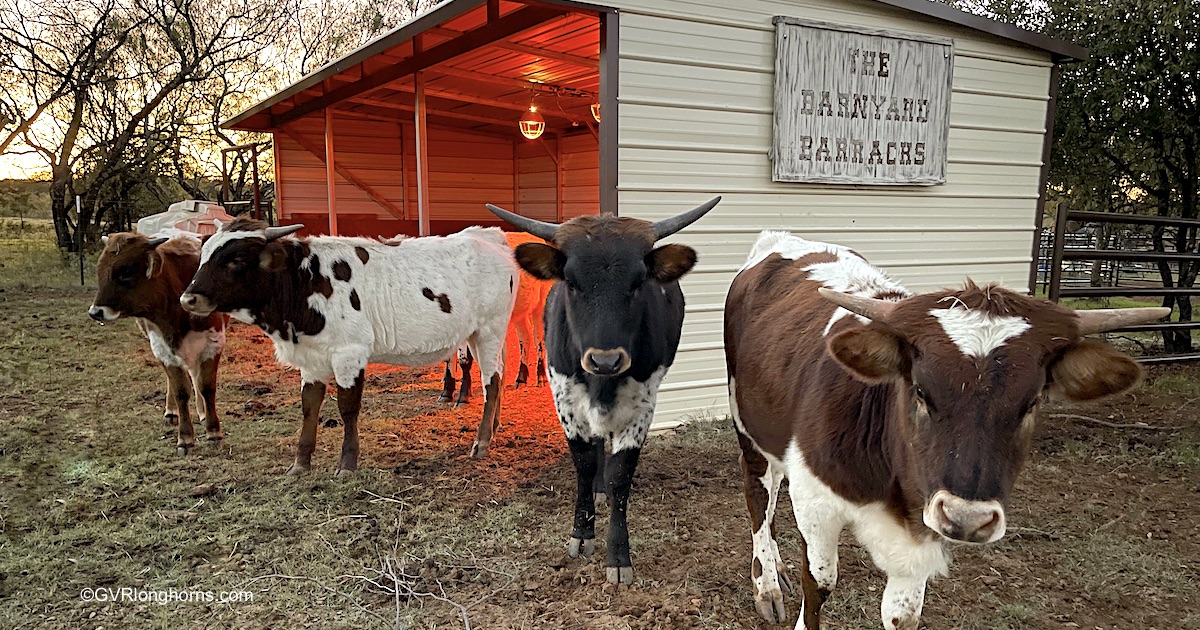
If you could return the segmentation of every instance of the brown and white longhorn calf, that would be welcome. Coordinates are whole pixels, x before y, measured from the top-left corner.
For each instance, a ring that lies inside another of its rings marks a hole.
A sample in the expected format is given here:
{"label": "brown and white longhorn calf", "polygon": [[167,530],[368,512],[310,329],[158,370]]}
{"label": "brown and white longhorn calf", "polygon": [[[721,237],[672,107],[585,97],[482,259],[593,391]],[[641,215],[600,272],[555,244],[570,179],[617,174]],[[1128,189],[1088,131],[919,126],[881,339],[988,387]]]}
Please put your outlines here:
{"label": "brown and white longhorn calf", "polygon": [[99,322],[111,322],[123,317],[134,317],[139,328],[149,340],[152,352],[162,364],[168,376],[168,390],[164,417],[167,424],[178,425],[177,453],[184,456],[196,443],[189,411],[190,391],[195,390],[198,416],[204,423],[209,444],[220,445],[223,439],[215,400],[218,368],[226,337],[227,315],[216,313],[201,317],[190,315],[179,304],[180,297],[199,265],[201,246],[199,238],[191,234],[153,238],[137,233],[117,233],[104,237],[105,246],[97,264],[98,292],[87,314]]}
{"label": "brown and white longhorn calf", "polygon": [[752,576],[757,610],[769,623],[787,620],[783,589],[790,589],[772,530],[780,484],[786,477],[806,556],[800,576],[802,601],[797,628],[817,629],[821,605],[837,583],[839,533],[848,526],[888,578],[880,610],[885,629],[917,629],[928,578],[948,572],[948,541],[983,543],[999,540],[1006,532],[1006,503],[1029,447],[1038,404],[1048,392],[1072,401],[1086,401],[1126,391],[1137,383],[1141,370],[1129,357],[1083,335],[1164,317],[1170,309],[1132,309],[1076,312],[990,285],[914,295],[849,249],[764,231],[732,285],[725,308],[725,338],[730,404],[738,435],[753,542]]}

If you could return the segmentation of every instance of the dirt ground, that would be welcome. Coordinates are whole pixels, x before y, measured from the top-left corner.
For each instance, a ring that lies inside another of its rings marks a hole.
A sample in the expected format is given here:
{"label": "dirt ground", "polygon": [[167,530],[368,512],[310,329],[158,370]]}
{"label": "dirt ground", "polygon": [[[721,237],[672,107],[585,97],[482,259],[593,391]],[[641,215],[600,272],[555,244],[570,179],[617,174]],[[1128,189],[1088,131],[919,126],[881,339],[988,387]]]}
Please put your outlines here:
{"label": "dirt ground", "polygon": [[[10,283],[0,298],[0,628],[236,627],[241,628],[461,627],[480,628],[761,628],[751,600],[749,526],[742,497],[736,442],[726,422],[698,423],[672,435],[652,437],[637,471],[630,520],[636,583],[620,591],[604,583],[603,538],[590,562],[566,558],[575,478],[546,388],[506,391],[501,430],[486,461],[465,460],[482,408],[478,386],[472,405],[456,410],[436,403],[441,370],[371,367],[364,402],[360,472],[347,479],[333,479],[341,428],[322,428],[311,474],[286,478],[300,419],[298,374],[275,366],[270,342],[249,327],[236,325],[230,337],[218,400],[227,433],[226,445],[176,457],[173,434],[161,423],[164,376],[130,321],[100,327],[84,315],[92,293],[79,289],[33,289]],[[1154,368],[1137,393],[1107,404],[1048,409],[1012,502],[1009,535],[997,545],[958,548],[950,576],[930,583],[923,622],[927,628],[1200,629],[1200,366]],[[878,628],[878,602],[885,580],[849,538],[843,540],[840,584],[826,608],[826,628]],[[126,587],[154,591],[249,591],[250,603],[83,601],[82,589]],[[778,522],[781,555],[794,566],[800,544],[785,494]],[[1057,414],[1075,414],[1114,424],[1142,424],[1180,429],[1113,428]],[[328,399],[322,418],[334,419],[337,405]]]}

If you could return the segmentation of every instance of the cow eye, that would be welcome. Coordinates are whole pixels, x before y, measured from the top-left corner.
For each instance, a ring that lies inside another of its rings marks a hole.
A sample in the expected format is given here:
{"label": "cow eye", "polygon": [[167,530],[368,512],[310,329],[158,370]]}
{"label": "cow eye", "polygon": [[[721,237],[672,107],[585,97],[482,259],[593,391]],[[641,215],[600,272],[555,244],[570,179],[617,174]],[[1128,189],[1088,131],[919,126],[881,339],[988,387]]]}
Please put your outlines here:
{"label": "cow eye", "polygon": [[128,267],[123,267],[118,270],[115,277],[118,282],[125,285],[131,284],[137,272],[136,268]]}

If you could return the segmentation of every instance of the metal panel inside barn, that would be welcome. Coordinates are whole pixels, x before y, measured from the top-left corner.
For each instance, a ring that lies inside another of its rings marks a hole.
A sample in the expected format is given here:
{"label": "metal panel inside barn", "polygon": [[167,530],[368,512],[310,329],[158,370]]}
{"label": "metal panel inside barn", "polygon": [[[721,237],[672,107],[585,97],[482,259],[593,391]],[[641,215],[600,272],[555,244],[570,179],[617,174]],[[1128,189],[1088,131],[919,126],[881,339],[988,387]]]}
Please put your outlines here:
{"label": "metal panel inside barn", "polygon": [[[655,428],[665,428],[699,415],[722,416],[727,410],[721,312],[729,284],[761,229],[779,229],[852,247],[917,291],[960,284],[965,277],[1027,289],[1044,195],[1059,64],[1087,56],[1081,48],[923,0],[612,0],[602,5],[569,0],[448,0],[228,121],[225,127],[273,132],[279,221],[305,223],[309,233],[376,235],[449,233],[471,224],[498,224],[483,206],[493,202],[537,219],[557,221],[598,211],[658,220],[720,194],[725,200],[704,219],[673,238],[697,247],[701,263],[682,282],[688,305],[680,353],[660,391]],[[856,138],[855,105],[893,121],[872,133],[920,135],[914,139]],[[887,92],[867,94],[865,84],[886,91],[887,76],[912,94],[894,101],[895,119],[888,118]],[[797,175],[773,162],[785,155],[827,161]],[[865,51],[870,51],[870,83],[836,77],[850,63],[857,75],[868,75]],[[910,169],[917,143],[935,168]],[[813,132],[789,124],[812,112]],[[799,37],[801,65],[778,51],[796,50]],[[823,129],[843,132],[821,147]],[[816,68],[806,64],[824,58],[844,60]],[[526,114],[532,104],[545,125]],[[933,68],[942,49],[946,68]]]}

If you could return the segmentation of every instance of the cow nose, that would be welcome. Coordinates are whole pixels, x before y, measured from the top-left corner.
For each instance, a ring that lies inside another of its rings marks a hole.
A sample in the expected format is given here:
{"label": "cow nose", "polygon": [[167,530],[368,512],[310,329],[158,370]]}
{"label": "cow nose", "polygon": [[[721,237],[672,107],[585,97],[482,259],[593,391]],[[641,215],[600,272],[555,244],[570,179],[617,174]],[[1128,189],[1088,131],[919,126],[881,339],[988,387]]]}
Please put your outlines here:
{"label": "cow nose", "polygon": [[100,322],[106,322],[104,311],[100,308],[93,305],[88,310],[88,315],[93,319]]}
{"label": "cow nose", "polygon": [[189,292],[181,295],[179,300],[181,305],[184,309],[191,310],[197,305],[198,299],[196,295]]}
{"label": "cow nose", "polygon": [[927,526],[947,538],[957,541],[975,543],[990,543],[1002,538],[1006,529],[1005,511],[998,501],[974,501],[961,498],[945,490],[938,490],[926,506],[923,520]]}
{"label": "cow nose", "polygon": [[584,370],[597,375],[617,375],[629,367],[629,355],[622,347],[614,350],[604,350],[590,349],[585,353],[584,362]]}

